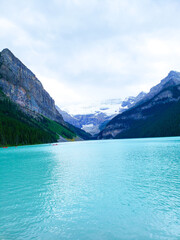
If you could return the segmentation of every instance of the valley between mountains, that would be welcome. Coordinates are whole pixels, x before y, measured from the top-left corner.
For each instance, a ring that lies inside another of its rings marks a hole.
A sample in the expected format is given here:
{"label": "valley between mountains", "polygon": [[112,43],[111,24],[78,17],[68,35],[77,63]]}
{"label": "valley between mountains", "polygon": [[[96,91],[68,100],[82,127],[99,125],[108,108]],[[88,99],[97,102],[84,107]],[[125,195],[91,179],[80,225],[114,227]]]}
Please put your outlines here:
{"label": "valley between mountains", "polygon": [[80,112],[74,111],[73,103],[69,110],[56,106],[55,102],[34,74],[8,49],[5,49],[0,52],[0,146],[8,146],[47,143],[62,141],[75,141],[97,139],[139,138],[148,137],[180,136],[180,73],[172,70],[159,84],[151,88],[149,93],[142,92],[135,97],[129,97],[124,100],[118,99],[109,99],[106,101],[91,104],[85,108],[82,107]]}

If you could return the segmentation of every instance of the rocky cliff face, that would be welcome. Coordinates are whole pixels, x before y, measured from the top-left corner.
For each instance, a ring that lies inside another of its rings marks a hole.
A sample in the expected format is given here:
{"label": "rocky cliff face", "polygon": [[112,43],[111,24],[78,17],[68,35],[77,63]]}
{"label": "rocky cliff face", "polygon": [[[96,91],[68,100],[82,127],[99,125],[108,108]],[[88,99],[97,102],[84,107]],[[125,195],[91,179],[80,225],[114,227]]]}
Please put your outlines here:
{"label": "rocky cliff face", "polygon": [[56,109],[54,101],[46,91],[43,87],[41,83],[31,71],[18,59],[14,56],[10,50],[4,49],[0,54],[0,86],[5,94],[14,102],[21,106],[24,111],[30,110],[33,115],[33,111],[34,112],[45,116],[60,123],[64,124],[64,120],[60,114]]}
{"label": "rocky cliff face", "polygon": [[180,134],[180,73],[171,71],[166,78],[163,79],[159,84],[152,88],[148,94],[144,96],[144,98],[130,109],[118,115],[109,122],[103,131],[98,135],[98,139],[119,138],[144,137],[167,136],[175,136]]}
{"label": "rocky cliff face", "polygon": [[180,73],[175,71],[170,71],[168,75],[168,76],[161,80],[161,82],[155,86],[151,88],[149,93],[144,96],[145,97],[140,100],[142,101],[139,101],[139,104],[143,103],[151,99],[156,95],[162,91],[165,87],[171,86],[175,86],[179,84],[180,84]]}

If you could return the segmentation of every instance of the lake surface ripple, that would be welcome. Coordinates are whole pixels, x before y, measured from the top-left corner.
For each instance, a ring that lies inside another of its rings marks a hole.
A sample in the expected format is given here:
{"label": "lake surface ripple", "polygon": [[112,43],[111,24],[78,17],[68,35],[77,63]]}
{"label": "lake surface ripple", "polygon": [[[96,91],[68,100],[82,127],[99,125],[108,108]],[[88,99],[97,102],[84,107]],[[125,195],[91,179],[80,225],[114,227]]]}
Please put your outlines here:
{"label": "lake surface ripple", "polygon": [[61,143],[57,146],[45,145],[28,146],[4,149],[0,148],[0,238],[5,240],[18,239],[59,240],[63,239],[82,240],[124,240],[129,239],[136,240],[161,240],[180,239],[180,138],[163,138],[120,140],[94,141],[67,143]]}

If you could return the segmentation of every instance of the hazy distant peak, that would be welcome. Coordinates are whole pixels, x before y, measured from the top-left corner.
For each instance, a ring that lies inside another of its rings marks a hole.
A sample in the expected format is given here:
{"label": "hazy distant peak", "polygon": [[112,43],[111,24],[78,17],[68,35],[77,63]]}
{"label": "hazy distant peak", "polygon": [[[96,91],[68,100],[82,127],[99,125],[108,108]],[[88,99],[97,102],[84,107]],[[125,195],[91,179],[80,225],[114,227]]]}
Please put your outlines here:
{"label": "hazy distant peak", "polygon": [[180,72],[175,71],[171,70],[173,71],[170,71],[167,77],[180,77]]}
{"label": "hazy distant peak", "polygon": [[136,97],[140,96],[144,96],[148,93],[146,93],[142,91],[143,92],[140,92]]}

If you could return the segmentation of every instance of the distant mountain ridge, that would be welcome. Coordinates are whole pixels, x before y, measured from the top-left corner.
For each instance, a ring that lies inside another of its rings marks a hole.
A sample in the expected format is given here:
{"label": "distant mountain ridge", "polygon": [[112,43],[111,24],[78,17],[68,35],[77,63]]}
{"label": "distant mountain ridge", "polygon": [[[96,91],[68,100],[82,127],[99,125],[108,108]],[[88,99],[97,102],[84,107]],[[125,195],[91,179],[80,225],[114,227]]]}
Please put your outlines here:
{"label": "distant mountain ridge", "polygon": [[122,107],[126,107],[127,108],[123,110],[126,110],[133,106],[142,100],[142,99],[148,94],[144,92],[140,92],[136,97],[131,97],[133,96],[129,97],[123,101],[121,105]]}
{"label": "distant mountain ridge", "polygon": [[143,99],[136,104],[131,108],[113,118],[107,125],[99,134],[97,138],[100,139],[118,138],[147,137],[176,136],[180,135],[180,73],[175,71],[171,71],[166,78],[165,78],[157,85],[152,88],[149,93],[145,95]]}
{"label": "distant mountain ridge", "polygon": [[[111,119],[120,113],[130,108],[131,107],[143,98],[146,94],[147,93],[142,92],[135,97],[129,97],[123,100],[119,99],[110,99],[103,101],[98,102],[87,105],[84,108],[80,106],[80,113],[78,114],[69,114],[65,111],[61,110],[60,108],[56,106],[56,107],[59,112],[63,117],[65,121],[90,133],[94,135],[98,134]],[[71,109],[74,110],[71,106],[70,111],[71,113]],[[76,107],[78,106],[73,106]]]}
{"label": "distant mountain ridge", "polygon": [[56,107],[57,111],[62,115],[64,120],[69,123],[79,128],[81,128],[81,125],[77,119],[69,114],[65,111],[61,110],[57,105]]}

